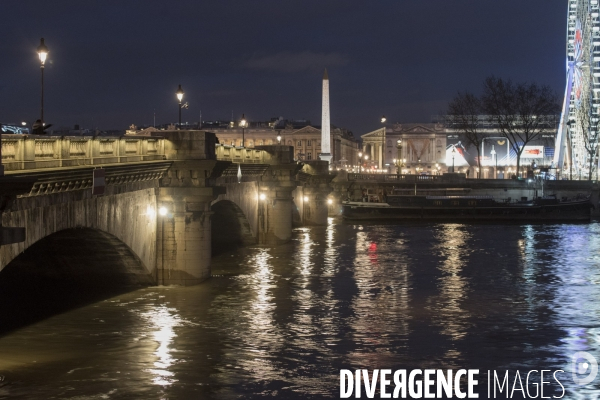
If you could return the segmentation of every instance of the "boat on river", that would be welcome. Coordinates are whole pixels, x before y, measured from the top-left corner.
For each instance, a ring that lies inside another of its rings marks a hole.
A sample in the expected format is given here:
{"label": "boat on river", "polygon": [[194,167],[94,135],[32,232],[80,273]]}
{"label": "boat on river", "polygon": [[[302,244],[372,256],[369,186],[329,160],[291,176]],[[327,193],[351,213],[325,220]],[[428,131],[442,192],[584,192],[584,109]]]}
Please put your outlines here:
{"label": "boat on river", "polygon": [[490,196],[439,196],[417,195],[388,195],[384,202],[367,202],[346,201],[342,203],[342,215],[345,219],[354,220],[407,220],[470,221],[487,221],[544,222],[548,221],[561,222],[589,222],[591,218],[591,210],[593,206],[589,197],[582,196],[572,199],[559,199],[554,196],[529,200],[513,201],[509,199],[498,201]]}

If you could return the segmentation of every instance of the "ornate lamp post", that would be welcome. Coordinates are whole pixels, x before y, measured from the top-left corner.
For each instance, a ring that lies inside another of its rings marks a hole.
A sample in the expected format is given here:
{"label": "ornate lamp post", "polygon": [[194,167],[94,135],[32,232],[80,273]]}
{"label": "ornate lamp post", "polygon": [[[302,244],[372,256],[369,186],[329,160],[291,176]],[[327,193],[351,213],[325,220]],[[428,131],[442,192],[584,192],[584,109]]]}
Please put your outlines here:
{"label": "ornate lamp post", "polygon": [[[381,118],[382,130],[383,132],[381,136],[381,160],[378,161],[378,168],[379,166],[382,170],[383,169],[385,161],[386,155],[385,157],[386,152],[385,148],[386,130],[385,124],[387,120],[387,118],[383,114]],[[378,157],[380,156],[375,156]]]}
{"label": "ornate lamp post", "polygon": [[455,169],[454,170],[455,164],[455,155],[456,151],[454,146],[452,149],[452,173],[454,173]]}
{"label": "ornate lamp post", "polygon": [[495,162],[495,178],[497,178],[497,161],[496,152],[494,148],[494,145],[492,145],[492,149],[490,153]]}
{"label": "ornate lamp post", "polygon": [[41,119],[42,125],[44,122],[44,68],[47,55],[49,51],[44,42],[44,38],[41,38],[40,44],[37,49],[38,55],[41,63],[40,68],[41,66]]}
{"label": "ornate lamp post", "polygon": [[363,172],[362,171],[361,169],[362,167],[362,159],[363,153],[361,152],[358,153],[359,161],[359,173]]}
{"label": "ornate lamp post", "polygon": [[397,155],[398,163],[400,163],[400,160],[402,156],[402,139],[398,139],[397,142]]}
{"label": "ornate lamp post", "polygon": [[182,128],[181,127],[181,117],[182,101],[184,93],[184,92],[182,89],[181,84],[179,84],[178,89],[176,93],[177,98],[179,102],[179,118],[178,129]]}
{"label": "ornate lamp post", "polygon": [[242,129],[242,146],[240,147],[245,147],[245,129],[248,125],[248,123],[246,119],[245,118],[245,114],[243,114],[242,117],[241,121],[240,119],[239,125]]}

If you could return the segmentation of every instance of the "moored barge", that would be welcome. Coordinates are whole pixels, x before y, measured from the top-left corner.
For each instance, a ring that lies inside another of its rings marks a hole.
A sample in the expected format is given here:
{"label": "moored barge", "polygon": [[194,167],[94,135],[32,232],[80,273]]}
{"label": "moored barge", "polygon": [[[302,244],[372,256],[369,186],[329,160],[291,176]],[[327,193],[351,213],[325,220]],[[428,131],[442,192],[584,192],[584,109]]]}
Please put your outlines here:
{"label": "moored barge", "polygon": [[418,220],[463,221],[503,221],[544,222],[548,221],[563,222],[583,222],[590,221],[592,204],[589,198],[585,197],[559,200],[555,197],[540,198],[530,201],[497,201],[490,196],[405,196],[389,195],[384,202],[361,202],[347,201],[342,203],[342,214],[344,218],[354,220]]}

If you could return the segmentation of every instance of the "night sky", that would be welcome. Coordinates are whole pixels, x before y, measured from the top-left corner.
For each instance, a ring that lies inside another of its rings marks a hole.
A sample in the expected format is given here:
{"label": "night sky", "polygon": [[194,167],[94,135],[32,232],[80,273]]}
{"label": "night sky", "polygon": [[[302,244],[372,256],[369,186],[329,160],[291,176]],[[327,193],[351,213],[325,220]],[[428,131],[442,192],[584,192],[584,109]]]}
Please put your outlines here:
{"label": "night sky", "polygon": [[0,51],[0,122],[34,121],[40,114],[40,71],[36,49],[43,36],[50,51],[45,73],[45,120],[58,128],[79,124],[84,128],[125,129],[130,125],[152,125],[155,110],[157,124],[177,121],[176,85],[181,84],[190,107],[182,113],[182,121],[197,122],[201,111],[203,120],[230,120],[232,112],[237,121],[244,112],[249,120],[267,120],[272,117],[307,119],[320,125],[322,73],[326,66],[330,75],[331,123],[352,130],[357,136],[379,127],[380,115],[385,114],[390,122],[429,122],[432,115],[444,112],[447,102],[460,90],[478,91],[484,78],[491,74],[519,81],[534,81],[551,86],[562,98],[565,81],[565,45],[567,0],[315,0],[205,1],[111,0],[93,1],[1,0]]}

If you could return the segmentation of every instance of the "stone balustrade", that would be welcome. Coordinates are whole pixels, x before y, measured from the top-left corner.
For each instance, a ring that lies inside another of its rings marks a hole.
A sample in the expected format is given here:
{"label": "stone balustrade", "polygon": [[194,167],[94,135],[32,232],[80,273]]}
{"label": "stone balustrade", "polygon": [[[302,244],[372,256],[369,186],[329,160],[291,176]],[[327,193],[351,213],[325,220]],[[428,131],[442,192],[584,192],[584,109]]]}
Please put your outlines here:
{"label": "stone balustrade", "polygon": [[243,148],[221,144],[217,144],[215,147],[217,160],[224,161],[230,161],[234,163],[268,164],[272,165],[294,163],[293,156],[293,150],[291,146],[275,145],[257,146],[253,148]]}
{"label": "stone balustrade", "polygon": [[165,156],[163,137],[110,136],[102,137],[82,136],[49,136],[10,134],[1,134],[1,160],[6,172],[11,171],[51,168],[126,163],[146,161],[163,160]]}

